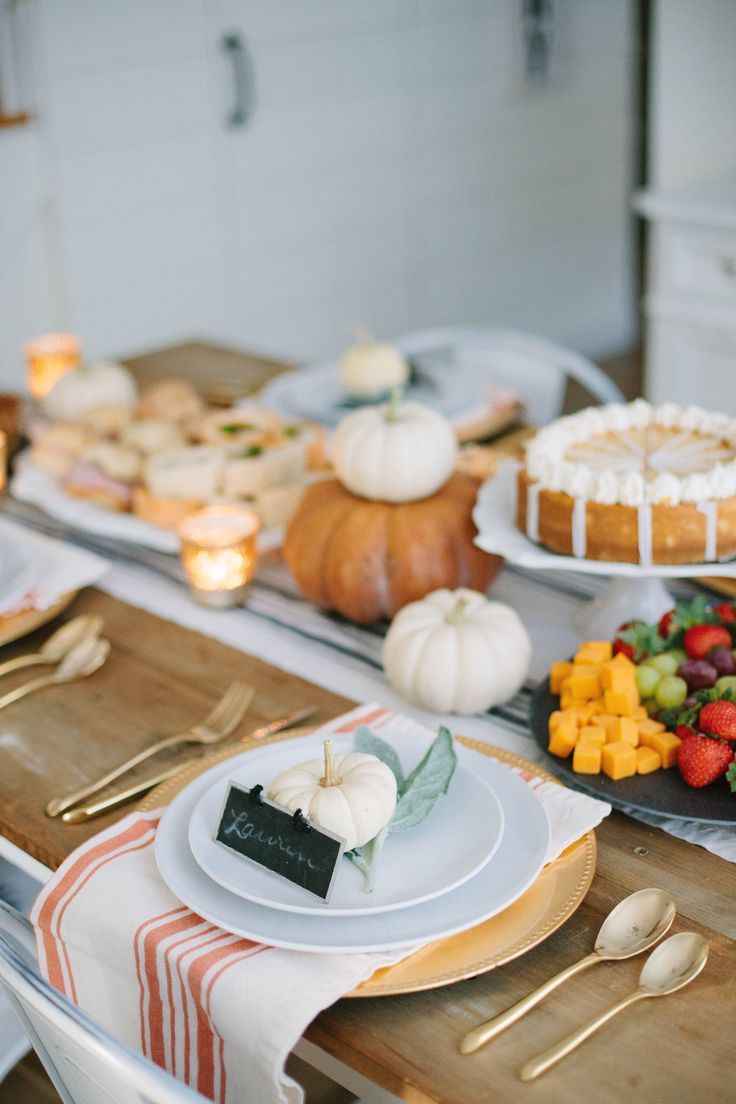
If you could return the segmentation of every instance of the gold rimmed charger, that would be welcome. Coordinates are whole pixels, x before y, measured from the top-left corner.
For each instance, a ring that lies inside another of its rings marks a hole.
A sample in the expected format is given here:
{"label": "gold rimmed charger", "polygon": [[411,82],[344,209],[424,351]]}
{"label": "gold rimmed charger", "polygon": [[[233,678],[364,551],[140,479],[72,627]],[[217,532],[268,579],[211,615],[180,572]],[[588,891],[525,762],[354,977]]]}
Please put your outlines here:
{"label": "gold rimmed charger", "polygon": [[[525,953],[550,935],[572,915],[584,899],[595,872],[596,846],[594,831],[590,831],[570,846],[555,860],[544,868],[532,886],[513,904],[496,916],[468,930],[430,944],[396,965],[382,969],[346,996],[356,998],[396,995],[442,987],[489,971]],[[247,744],[238,744],[198,760],[150,792],[137,807],[142,811],[150,811],[167,805],[192,781],[206,770],[249,749]],[[503,749],[460,736],[457,741],[478,752],[551,781],[556,781],[553,776],[537,765]],[[307,735],[315,730],[310,727],[297,729],[258,742],[258,746]]]}
{"label": "gold rimmed charger", "polygon": [[4,617],[0,615],[0,647],[19,639],[51,621],[68,607],[79,592],[75,590],[67,593],[60,598],[51,606],[43,610],[33,609],[25,610],[15,615]]}

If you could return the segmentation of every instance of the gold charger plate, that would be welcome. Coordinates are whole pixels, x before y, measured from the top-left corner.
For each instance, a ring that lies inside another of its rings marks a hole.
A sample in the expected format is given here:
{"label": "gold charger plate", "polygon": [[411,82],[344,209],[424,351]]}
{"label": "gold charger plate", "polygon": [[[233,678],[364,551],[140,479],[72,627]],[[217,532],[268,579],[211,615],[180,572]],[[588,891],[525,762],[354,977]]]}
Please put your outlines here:
{"label": "gold charger plate", "polygon": [[[523,954],[545,939],[564,923],[582,903],[594,875],[596,862],[595,832],[591,831],[570,846],[554,861],[546,866],[532,886],[513,904],[496,916],[466,931],[430,944],[396,965],[381,969],[346,996],[353,999],[417,992],[444,986],[487,972]],[[150,792],[137,806],[142,811],[150,811],[169,804],[177,794],[199,775],[213,766],[247,750],[247,745],[239,744],[198,760]],[[500,748],[460,736],[457,742],[509,765],[522,768],[551,781],[558,781],[540,766]],[[294,729],[259,742],[257,746],[310,734],[314,728]]]}
{"label": "gold charger plate", "polygon": [[76,590],[64,595],[53,605],[44,610],[27,610],[13,616],[5,617],[0,616],[0,646],[10,643],[32,632],[52,620],[67,608],[78,594]]}

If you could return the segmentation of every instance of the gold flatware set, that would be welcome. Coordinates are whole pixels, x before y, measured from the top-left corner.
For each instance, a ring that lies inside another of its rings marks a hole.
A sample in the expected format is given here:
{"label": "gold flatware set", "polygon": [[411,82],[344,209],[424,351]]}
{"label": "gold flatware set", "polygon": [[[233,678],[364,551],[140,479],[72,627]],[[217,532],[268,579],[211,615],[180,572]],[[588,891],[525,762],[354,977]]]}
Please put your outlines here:
{"label": "gold flatware set", "polygon": [[[65,823],[82,823],[129,801],[173,776],[188,765],[188,761],[176,764],[136,782],[126,789],[98,799],[84,806],[78,803],[104,789],[140,764],[164,750],[185,745],[215,745],[233,734],[254,699],[255,687],[237,680],[230,685],[217,703],[202,721],[181,732],[162,738],[92,782],[71,793],[50,799],[46,807],[48,817],[60,816]],[[31,666],[54,666],[53,672],[35,678],[0,697],[0,709],[44,687],[85,678],[101,668],[110,653],[110,642],[100,635],[104,622],[98,615],[80,615],[64,624],[49,636],[38,651],[20,656],[0,664],[0,677]],[[241,739],[243,743],[260,740],[308,719],[316,710],[306,707],[253,729]]]}
{"label": "gold flatware set", "polygon": [[[675,902],[665,891],[654,888],[638,890],[620,902],[602,924],[592,953],[569,966],[502,1013],[468,1032],[460,1041],[459,1050],[466,1055],[475,1052],[520,1019],[565,981],[596,963],[628,959],[654,947],[670,929],[676,914]],[[703,970],[708,956],[708,944],[698,933],[681,932],[671,936],[653,950],[642,969],[636,990],[544,1052],[528,1060],[518,1073],[523,1082],[534,1080],[571,1052],[617,1014],[641,999],[667,995],[684,987]]]}

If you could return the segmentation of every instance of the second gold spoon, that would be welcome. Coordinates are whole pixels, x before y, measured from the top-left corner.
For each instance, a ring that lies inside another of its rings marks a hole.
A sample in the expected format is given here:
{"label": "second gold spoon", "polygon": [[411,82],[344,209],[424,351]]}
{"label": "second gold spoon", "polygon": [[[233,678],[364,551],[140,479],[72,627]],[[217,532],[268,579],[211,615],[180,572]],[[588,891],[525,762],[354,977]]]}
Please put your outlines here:
{"label": "second gold spoon", "polygon": [[647,888],[636,892],[621,901],[611,912],[601,926],[593,952],[559,973],[502,1013],[468,1032],[460,1042],[459,1048],[462,1054],[471,1054],[517,1021],[566,980],[597,962],[625,959],[640,954],[658,942],[672,925],[676,910],[674,901],[668,893],[656,888]]}
{"label": "second gold spoon", "polygon": [[103,626],[103,619],[97,614],[85,614],[74,618],[61,626],[46,639],[38,652],[25,654],[6,661],[0,665],[0,676],[30,666],[55,664],[61,661],[71,650],[84,641],[99,636]]}

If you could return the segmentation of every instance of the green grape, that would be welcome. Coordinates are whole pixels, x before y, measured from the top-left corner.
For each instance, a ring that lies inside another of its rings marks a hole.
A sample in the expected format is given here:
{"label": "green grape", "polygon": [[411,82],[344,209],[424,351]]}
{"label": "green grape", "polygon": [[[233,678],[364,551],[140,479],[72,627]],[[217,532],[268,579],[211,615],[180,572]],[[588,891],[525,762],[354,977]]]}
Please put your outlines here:
{"label": "green grape", "polygon": [[637,688],[641,698],[652,698],[658,685],[663,677],[660,671],[659,671],[649,663],[644,663],[637,667],[635,675]]}
{"label": "green grape", "polygon": [[715,688],[720,691],[730,689],[734,700],[736,700],[736,676],[730,675],[726,676],[722,676],[718,678],[715,684]]}
{"label": "green grape", "polygon": [[674,675],[663,677],[656,690],[655,695],[655,699],[660,708],[676,708],[683,704],[688,694],[688,685],[684,679]]}
{"label": "green grape", "polygon": [[661,676],[671,676],[675,674],[682,661],[677,659],[676,655],[672,652],[665,652],[649,658],[646,663],[658,670]]}
{"label": "green grape", "polygon": [[688,659],[687,653],[682,648],[676,648],[674,649],[670,649],[664,654],[675,658],[678,667],[675,670],[684,662]]}

